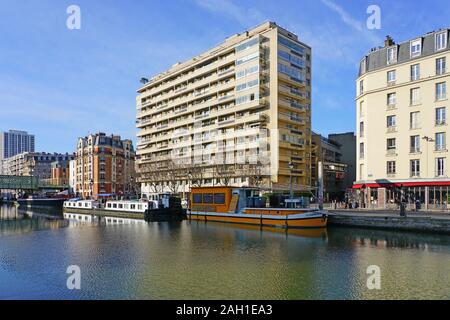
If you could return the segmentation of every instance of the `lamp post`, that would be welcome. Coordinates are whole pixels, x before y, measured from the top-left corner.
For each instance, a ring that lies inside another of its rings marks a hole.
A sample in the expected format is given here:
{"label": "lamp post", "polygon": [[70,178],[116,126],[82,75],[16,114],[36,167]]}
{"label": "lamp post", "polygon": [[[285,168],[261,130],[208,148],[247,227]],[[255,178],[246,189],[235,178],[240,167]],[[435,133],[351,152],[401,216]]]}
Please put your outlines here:
{"label": "lamp post", "polygon": [[291,162],[289,162],[288,166],[290,170],[290,193],[291,207],[293,206],[293,202],[292,201],[294,197],[293,186],[292,179],[292,175],[294,167],[294,164]]}

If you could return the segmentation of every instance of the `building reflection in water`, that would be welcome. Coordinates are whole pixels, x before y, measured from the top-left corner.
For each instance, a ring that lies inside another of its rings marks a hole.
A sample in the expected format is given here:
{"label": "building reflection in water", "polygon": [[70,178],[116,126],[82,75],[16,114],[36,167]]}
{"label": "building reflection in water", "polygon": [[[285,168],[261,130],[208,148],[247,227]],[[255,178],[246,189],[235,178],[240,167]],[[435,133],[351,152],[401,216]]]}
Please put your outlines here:
{"label": "building reflection in water", "polygon": [[20,210],[19,206],[15,205],[0,205],[0,236],[28,233],[34,231],[48,229],[56,229],[69,226],[67,222],[58,218],[46,215],[37,214],[32,211],[26,210],[27,211]]}

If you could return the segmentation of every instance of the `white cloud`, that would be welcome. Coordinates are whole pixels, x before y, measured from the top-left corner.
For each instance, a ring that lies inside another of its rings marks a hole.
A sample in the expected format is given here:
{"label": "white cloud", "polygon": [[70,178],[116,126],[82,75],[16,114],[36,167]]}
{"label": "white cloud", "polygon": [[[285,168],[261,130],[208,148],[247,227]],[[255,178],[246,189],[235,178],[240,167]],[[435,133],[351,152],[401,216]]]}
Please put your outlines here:
{"label": "white cloud", "polygon": [[321,2],[339,15],[341,19],[345,24],[358,31],[363,32],[365,28],[364,29],[364,24],[351,16],[347,11],[337,4],[330,0],[321,0]]}

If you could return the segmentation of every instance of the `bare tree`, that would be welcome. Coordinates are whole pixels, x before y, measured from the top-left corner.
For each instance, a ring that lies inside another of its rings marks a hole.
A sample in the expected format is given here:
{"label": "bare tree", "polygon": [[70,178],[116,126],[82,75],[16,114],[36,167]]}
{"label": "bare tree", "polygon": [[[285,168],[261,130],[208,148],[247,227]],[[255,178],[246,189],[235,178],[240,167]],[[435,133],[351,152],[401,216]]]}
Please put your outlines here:
{"label": "bare tree", "polygon": [[255,187],[259,188],[263,186],[265,181],[270,175],[267,169],[264,165],[260,163],[255,163],[257,164],[249,164],[244,166],[245,175],[249,178],[249,186]]}
{"label": "bare tree", "polygon": [[229,186],[231,182],[231,178],[234,177],[235,173],[234,166],[224,163],[222,164],[216,164],[213,169],[214,177],[214,178],[219,179],[221,185],[225,186]]}

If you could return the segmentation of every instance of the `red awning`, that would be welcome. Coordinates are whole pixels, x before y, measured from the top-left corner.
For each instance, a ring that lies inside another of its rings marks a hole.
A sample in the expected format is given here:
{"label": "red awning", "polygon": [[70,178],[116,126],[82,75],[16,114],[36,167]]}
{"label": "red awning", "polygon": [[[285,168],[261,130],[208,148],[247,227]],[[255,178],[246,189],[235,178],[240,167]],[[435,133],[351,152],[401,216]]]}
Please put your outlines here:
{"label": "red awning", "polygon": [[353,185],[353,189],[374,188],[390,188],[395,187],[399,188],[402,187],[431,187],[450,186],[450,181],[434,181],[422,182],[416,181],[412,181],[410,182],[406,182],[378,183],[356,184]]}

